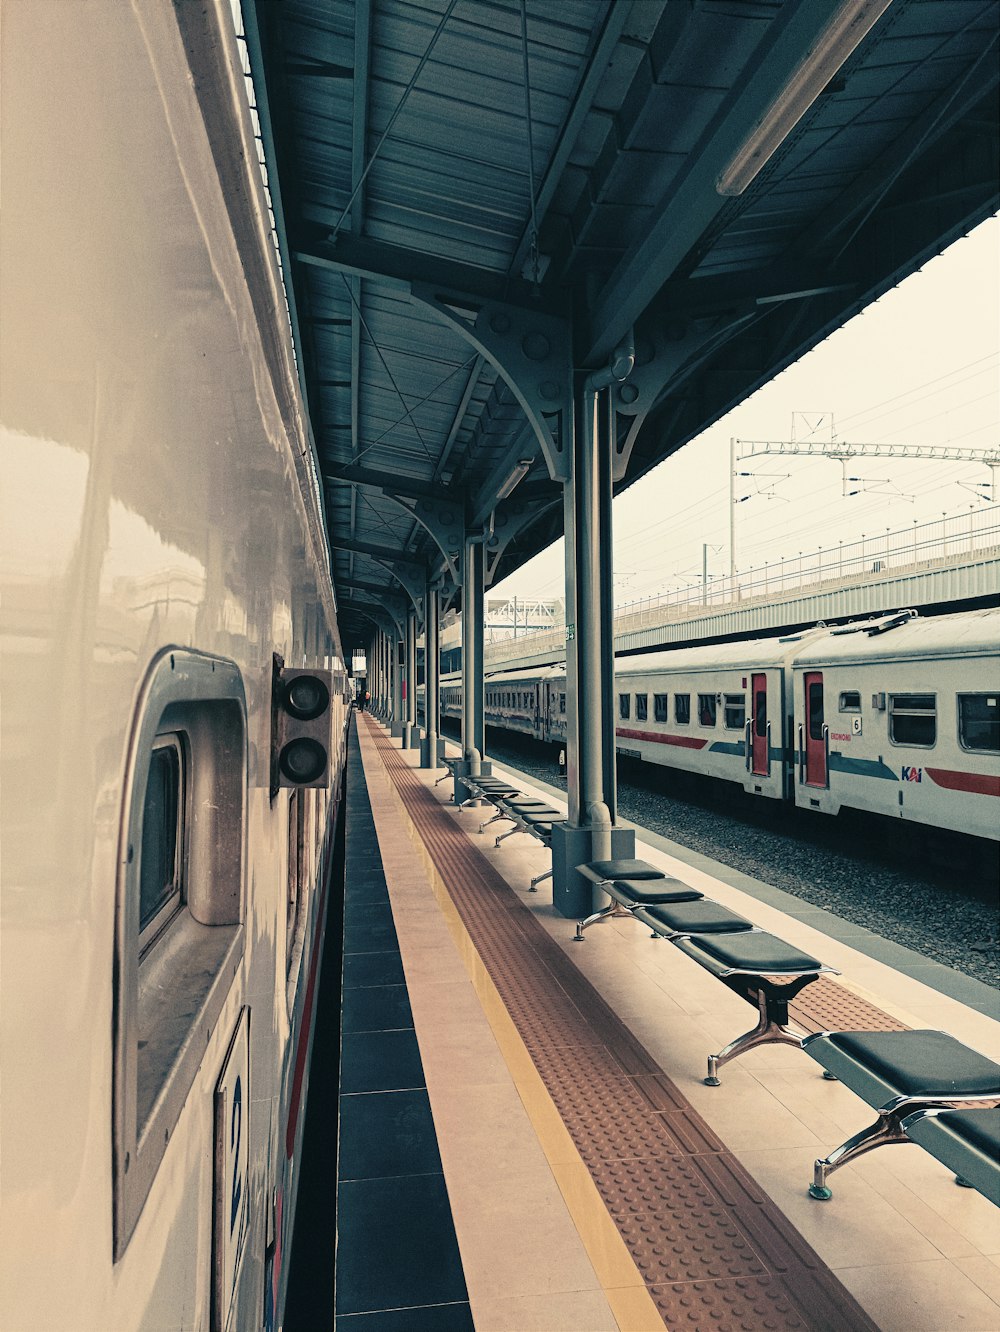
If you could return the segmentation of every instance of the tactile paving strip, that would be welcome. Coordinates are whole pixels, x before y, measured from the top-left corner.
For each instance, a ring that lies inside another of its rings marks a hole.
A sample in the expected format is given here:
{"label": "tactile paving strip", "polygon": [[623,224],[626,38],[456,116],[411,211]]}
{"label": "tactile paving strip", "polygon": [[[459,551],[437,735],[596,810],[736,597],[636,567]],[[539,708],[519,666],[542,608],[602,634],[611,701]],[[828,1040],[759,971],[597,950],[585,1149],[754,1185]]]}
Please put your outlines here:
{"label": "tactile paving strip", "polygon": [[[370,734],[406,808],[451,895],[469,933],[641,1274],[667,1329],[715,1329],[719,1332],[786,1332],[876,1332],[868,1316],[723,1145],[655,1061],[454,822],[377,725],[368,720]],[[816,1029],[845,1025],[845,1015],[857,1013],[854,1027],[889,1029],[901,1025],[826,978],[809,987],[825,991],[813,1010],[796,1000],[795,1019]]]}

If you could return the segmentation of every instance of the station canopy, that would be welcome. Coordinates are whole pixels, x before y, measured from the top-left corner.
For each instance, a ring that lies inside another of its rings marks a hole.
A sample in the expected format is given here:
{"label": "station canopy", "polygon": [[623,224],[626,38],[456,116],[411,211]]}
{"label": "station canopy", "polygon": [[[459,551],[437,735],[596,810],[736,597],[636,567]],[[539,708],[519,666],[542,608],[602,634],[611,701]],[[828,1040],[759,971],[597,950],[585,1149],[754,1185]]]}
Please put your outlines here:
{"label": "station canopy", "polygon": [[506,575],[561,534],[563,485],[576,382],[634,338],[636,370],[615,392],[615,486],[631,484],[849,318],[997,209],[997,2],[991,0],[462,0],[243,0],[245,30],[300,371],[317,445],[344,645],[365,643],[388,607],[397,620],[428,577],[453,591],[465,532],[484,534],[488,582]]}

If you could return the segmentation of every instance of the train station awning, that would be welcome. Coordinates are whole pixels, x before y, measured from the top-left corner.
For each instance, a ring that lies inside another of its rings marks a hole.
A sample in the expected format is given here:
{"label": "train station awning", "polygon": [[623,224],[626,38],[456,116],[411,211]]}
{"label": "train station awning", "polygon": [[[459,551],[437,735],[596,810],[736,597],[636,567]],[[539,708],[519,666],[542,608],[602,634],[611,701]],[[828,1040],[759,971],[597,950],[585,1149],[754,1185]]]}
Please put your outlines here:
{"label": "train station awning", "polygon": [[997,2],[988,0],[435,0],[243,0],[246,41],[300,371],[322,476],[344,642],[367,642],[374,606],[407,603],[429,576],[453,584],[464,532],[484,531],[488,582],[512,571],[562,532],[560,471],[573,410],[573,373],[606,364],[619,343],[634,335],[637,368],[616,399],[617,486],[633,482],[858,311],[997,209]]}

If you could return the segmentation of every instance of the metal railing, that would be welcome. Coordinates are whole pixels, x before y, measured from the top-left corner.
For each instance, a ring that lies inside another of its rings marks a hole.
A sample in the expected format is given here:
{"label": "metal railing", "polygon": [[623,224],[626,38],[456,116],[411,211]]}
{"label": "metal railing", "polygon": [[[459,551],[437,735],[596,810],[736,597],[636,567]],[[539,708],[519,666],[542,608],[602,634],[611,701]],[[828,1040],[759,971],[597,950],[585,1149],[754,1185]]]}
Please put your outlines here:
{"label": "metal railing", "polygon": [[[891,577],[964,563],[979,556],[1000,554],[1000,504],[870,536],[831,548],[820,548],[708,581],[618,605],[615,610],[615,636],[694,617],[708,610],[785,599],[788,594],[872,584]],[[491,645],[487,653],[489,666],[548,650],[565,642],[565,624],[549,629],[522,632],[517,639]]]}

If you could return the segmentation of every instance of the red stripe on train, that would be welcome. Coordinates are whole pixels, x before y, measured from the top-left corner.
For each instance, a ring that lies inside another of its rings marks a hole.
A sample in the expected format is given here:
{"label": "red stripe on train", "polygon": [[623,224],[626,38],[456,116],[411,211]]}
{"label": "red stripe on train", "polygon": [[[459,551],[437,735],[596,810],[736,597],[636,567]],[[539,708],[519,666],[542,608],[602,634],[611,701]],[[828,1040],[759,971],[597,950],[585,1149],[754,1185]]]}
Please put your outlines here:
{"label": "red stripe on train", "polygon": [[1000,777],[983,774],[978,774],[925,767],[923,771],[938,785],[947,789],[991,796],[1000,797]]}
{"label": "red stripe on train", "polygon": [[701,749],[708,743],[707,739],[686,735],[682,736],[623,728],[616,728],[616,737],[640,740],[686,748]]}

